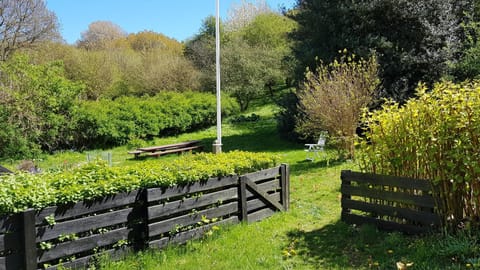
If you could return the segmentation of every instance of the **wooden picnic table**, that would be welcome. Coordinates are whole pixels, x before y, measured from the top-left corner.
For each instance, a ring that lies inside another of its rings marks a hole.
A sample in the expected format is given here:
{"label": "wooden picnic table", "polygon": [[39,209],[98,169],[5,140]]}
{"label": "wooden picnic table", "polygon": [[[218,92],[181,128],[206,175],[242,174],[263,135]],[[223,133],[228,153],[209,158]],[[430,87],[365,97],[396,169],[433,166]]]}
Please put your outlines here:
{"label": "wooden picnic table", "polygon": [[178,153],[180,154],[187,151],[191,151],[197,149],[201,149],[204,147],[198,144],[201,142],[198,140],[193,140],[189,141],[177,143],[157,146],[141,147],[127,153],[132,154],[137,158],[141,155],[150,156],[155,156],[157,157],[163,155],[174,153]]}

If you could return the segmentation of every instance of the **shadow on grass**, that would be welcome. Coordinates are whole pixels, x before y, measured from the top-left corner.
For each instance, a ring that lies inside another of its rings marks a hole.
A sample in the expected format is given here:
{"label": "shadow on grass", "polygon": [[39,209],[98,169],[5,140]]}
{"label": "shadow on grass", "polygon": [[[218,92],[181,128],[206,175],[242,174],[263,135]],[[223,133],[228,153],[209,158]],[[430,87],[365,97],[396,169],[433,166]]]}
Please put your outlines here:
{"label": "shadow on grass", "polygon": [[307,173],[311,171],[337,166],[343,164],[345,160],[338,159],[336,160],[320,160],[318,161],[302,160],[292,164],[288,164],[290,165],[290,172],[294,175],[299,175]]}
{"label": "shadow on grass", "polygon": [[356,231],[350,226],[338,220],[336,223],[330,224],[316,230],[310,231],[294,230],[287,233],[291,243],[295,243],[295,248],[299,256],[303,262],[314,267],[316,269],[340,269],[351,268],[355,269],[369,264],[353,243],[359,240]]}
{"label": "shadow on grass", "polygon": [[[302,145],[296,143],[283,140],[278,133],[275,128],[269,128],[258,128],[240,135],[222,136],[222,150],[227,151],[238,150],[256,152],[269,152],[276,153],[294,150],[301,149]],[[215,138],[205,138],[201,140],[207,151]]]}

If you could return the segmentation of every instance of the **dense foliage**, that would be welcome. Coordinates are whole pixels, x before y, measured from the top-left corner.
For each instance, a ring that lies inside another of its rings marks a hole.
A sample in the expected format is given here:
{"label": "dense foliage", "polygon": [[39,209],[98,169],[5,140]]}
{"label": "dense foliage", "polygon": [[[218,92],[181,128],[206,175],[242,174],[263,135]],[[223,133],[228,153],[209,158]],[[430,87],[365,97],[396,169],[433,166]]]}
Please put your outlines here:
{"label": "dense foliage", "polygon": [[[75,111],[73,120],[76,125],[74,132],[74,144],[78,147],[103,147],[126,144],[131,138],[150,139],[157,136],[176,134],[213,125],[216,120],[216,100],[215,95],[195,92],[176,93],[172,92],[163,92],[153,97],[147,98],[123,97],[113,101],[107,100],[84,102],[79,105]],[[224,117],[238,111],[238,106],[232,99],[223,98],[222,103]]]}
{"label": "dense foliage", "polygon": [[[208,126],[216,122],[216,100],[214,95],[210,94],[190,92],[178,93],[165,91],[155,96],[142,98],[130,97],[123,97],[113,100],[86,101],[81,98],[85,89],[84,85],[67,79],[62,62],[56,61],[33,65],[27,56],[19,54],[0,64],[1,74],[0,81],[0,158],[33,158],[41,152],[51,152],[64,149],[82,149],[94,147],[104,147],[123,144],[134,138],[146,139],[167,134],[174,134]],[[227,116],[238,111],[238,105],[226,96],[222,101],[223,113]]]}
{"label": "dense foliage", "polygon": [[[282,15],[263,8],[260,1],[258,7],[244,2],[244,8],[236,11],[245,17],[238,18],[234,17],[227,21],[225,27],[221,24],[221,80],[222,90],[236,98],[242,110],[246,110],[252,100],[261,96],[266,93],[273,94],[273,87],[283,84],[291,76],[292,64],[291,40],[288,39],[288,34],[297,26],[294,21]],[[215,85],[215,19],[211,17],[205,20],[199,34],[186,42],[185,54],[201,72],[201,90],[213,90]]]}
{"label": "dense foliage", "polygon": [[384,105],[381,110],[368,114],[364,119],[368,126],[366,137],[360,144],[363,155],[363,170],[375,173],[410,177],[424,179],[429,179],[436,188],[440,197],[438,205],[446,225],[456,225],[463,221],[480,222],[480,210],[478,206],[480,202],[480,155],[478,150],[480,143],[480,82],[456,84],[446,81],[435,84],[431,92],[425,93],[428,89],[422,84],[417,90],[418,99],[410,99],[403,107],[393,102]]}
{"label": "dense foliage", "polygon": [[170,90],[183,91],[190,89],[198,89],[198,72],[191,63],[183,55],[183,48],[181,43],[158,33],[146,31],[129,35],[122,38],[102,42],[98,48],[89,50],[59,43],[43,43],[36,46],[34,50],[28,51],[35,63],[41,64],[52,61],[60,61],[64,63],[66,77],[73,81],[84,83],[86,87],[82,94],[82,98],[92,100],[104,98],[114,98],[127,95],[132,96],[155,95],[156,93]]}
{"label": "dense foliage", "polygon": [[59,62],[52,62],[40,65],[31,65],[27,57],[20,55],[16,55],[7,61],[0,63],[1,76],[0,85],[0,157],[19,158],[32,155],[42,150],[51,151],[68,146],[71,136],[71,131],[74,126],[72,122],[72,112],[75,108],[78,94],[83,90],[83,85],[67,80],[64,75],[63,65]]}
{"label": "dense foliage", "polygon": [[297,10],[293,13],[293,17],[300,25],[292,37],[297,41],[295,49],[296,56],[300,64],[298,70],[298,77],[302,78],[305,67],[315,68],[314,60],[316,56],[329,63],[336,55],[337,50],[346,48],[356,54],[366,58],[373,52],[377,54],[380,67],[380,74],[384,97],[389,97],[401,102],[412,96],[418,82],[422,81],[431,84],[447,74],[449,64],[456,62],[463,41],[462,24],[465,14],[472,10],[472,1],[442,0],[376,0],[372,1],[330,0],[297,0]]}
{"label": "dense foliage", "polygon": [[474,16],[469,16],[470,21],[463,26],[464,31],[466,35],[466,39],[463,45],[462,50],[461,57],[452,67],[452,77],[459,81],[470,79],[479,79],[480,77],[480,20]]}
{"label": "dense foliage", "polygon": [[40,209],[51,205],[72,203],[83,200],[91,200],[120,192],[128,192],[139,188],[160,187],[171,187],[175,185],[183,185],[198,181],[203,181],[213,177],[242,174],[268,168],[276,165],[276,158],[270,154],[234,151],[229,153],[215,154],[204,153],[193,155],[187,155],[172,161],[151,160],[124,167],[109,167],[99,162],[86,164],[80,167],[67,171],[33,174],[23,173],[0,176],[0,214],[19,212],[29,208]]}

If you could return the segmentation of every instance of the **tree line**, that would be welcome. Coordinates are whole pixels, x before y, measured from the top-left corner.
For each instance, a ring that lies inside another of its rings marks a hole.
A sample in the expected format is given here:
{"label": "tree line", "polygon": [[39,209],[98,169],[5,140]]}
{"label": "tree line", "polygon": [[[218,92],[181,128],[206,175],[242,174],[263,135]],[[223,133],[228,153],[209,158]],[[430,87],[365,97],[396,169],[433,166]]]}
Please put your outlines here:
{"label": "tree line", "polygon": [[[206,17],[198,33],[184,43],[152,31],[144,31],[136,33],[126,33],[121,27],[110,21],[96,21],[91,23],[74,45],[69,45],[61,41],[58,31],[59,26],[56,16],[47,9],[43,0],[2,1],[5,8],[1,10],[3,17],[8,17],[17,27],[13,36],[25,32],[23,28],[41,29],[37,37],[33,35],[20,41],[6,35],[0,36],[3,40],[5,55],[2,61],[7,61],[13,52],[27,54],[33,64],[43,64],[54,61],[59,61],[63,63],[66,79],[84,84],[81,98],[86,100],[113,99],[123,96],[135,96],[154,95],[163,91],[184,91],[188,90],[213,92],[215,88],[215,17]],[[243,110],[247,109],[250,101],[268,91],[272,92],[274,87],[284,82],[291,68],[284,60],[291,54],[290,41],[287,36],[295,28],[295,21],[273,10],[263,0],[252,3],[243,1],[231,9],[227,20],[223,21],[221,29],[222,47],[222,90],[236,98]],[[10,4],[18,9],[14,14],[6,13]],[[0,31],[11,32],[5,25],[0,25]],[[29,20],[20,20],[18,16],[24,16]]]}
{"label": "tree line", "polygon": [[[374,58],[376,66],[366,68],[375,71],[377,85],[368,86],[371,101],[368,106],[376,108],[384,98],[391,98],[401,103],[414,96],[416,86],[421,82],[431,85],[444,78],[460,81],[478,78],[480,73],[480,48],[478,38],[480,34],[480,0],[380,0],[364,1],[342,0],[297,0],[293,8],[274,11],[262,0],[251,2],[243,0],[230,9],[228,17],[221,22],[222,92],[236,99],[242,110],[246,110],[253,99],[273,96],[277,88],[294,86],[278,101],[282,108],[279,118],[280,128],[283,132],[297,136],[308,136],[326,128],[321,122],[316,122],[314,110],[307,110],[305,99],[310,98],[307,89],[324,88],[317,78],[330,78],[318,73],[335,74],[335,61],[346,56],[339,52],[347,51],[355,60],[341,62],[344,70]],[[153,31],[127,33],[112,21],[93,21],[74,45],[64,43],[58,31],[59,24],[55,14],[48,10],[43,0],[8,0],[0,2],[0,116],[11,124],[10,130],[29,127],[34,116],[47,115],[52,106],[61,111],[61,107],[84,101],[115,100],[125,96],[141,97],[153,96],[166,91],[188,91],[214,92],[215,86],[215,17],[205,18],[197,34],[183,43]],[[349,97],[337,91],[353,89],[346,84],[329,91],[332,97]],[[343,83],[351,81],[351,76],[338,79]],[[49,130],[48,123],[43,123],[41,130]],[[58,84],[52,88],[52,80]]]}

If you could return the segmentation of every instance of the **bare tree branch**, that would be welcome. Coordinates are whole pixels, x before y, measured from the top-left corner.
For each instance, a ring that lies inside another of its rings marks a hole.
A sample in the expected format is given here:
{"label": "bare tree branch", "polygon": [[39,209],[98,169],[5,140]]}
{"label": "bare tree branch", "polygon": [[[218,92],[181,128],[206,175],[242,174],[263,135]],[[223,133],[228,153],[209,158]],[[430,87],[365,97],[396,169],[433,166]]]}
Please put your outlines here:
{"label": "bare tree branch", "polygon": [[57,40],[61,38],[58,30],[58,21],[56,15],[47,9],[44,0],[0,0],[0,61],[6,60],[12,52],[17,49],[27,47],[37,42],[47,40]]}

